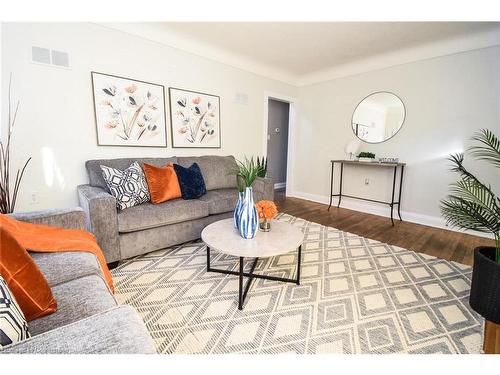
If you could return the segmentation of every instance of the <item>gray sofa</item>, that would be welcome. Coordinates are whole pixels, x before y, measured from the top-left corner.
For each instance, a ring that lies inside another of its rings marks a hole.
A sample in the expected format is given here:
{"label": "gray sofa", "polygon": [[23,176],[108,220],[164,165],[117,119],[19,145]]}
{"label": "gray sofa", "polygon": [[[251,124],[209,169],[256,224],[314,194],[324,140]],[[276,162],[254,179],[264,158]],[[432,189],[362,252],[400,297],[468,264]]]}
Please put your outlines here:
{"label": "gray sofa", "polygon": [[[111,263],[199,238],[203,228],[213,222],[231,216],[237,200],[236,177],[230,173],[236,164],[234,156],[202,156],[192,157],[151,158],[90,160],[85,163],[90,184],[77,186],[80,205],[87,214],[86,228],[94,234],[105,255],[107,262]],[[204,178],[207,190],[207,194],[196,200],[177,199],[156,205],[148,203],[117,211],[115,198],[109,193],[99,165],[103,165],[123,170],[135,161],[163,167],[168,163],[175,163],[188,167],[194,162],[198,163]],[[273,199],[274,191],[274,184],[271,178],[258,178],[253,185],[254,200]]]}
{"label": "gray sofa", "polygon": [[[79,354],[102,353],[156,353],[155,345],[143,322],[135,310],[129,306],[119,306],[113,296],[104,280],[97,258],[91,253],[69,251],[58,253],[30,253],[48,281],[58,306],[56,313],[28,322],[31,338],[0,349],[0,353],[72,353]],[[57,210],[13,215],[16,219],[31,222],[68,228],[84,229],[85,221],[85,213],[80,209],[74,210]]]}

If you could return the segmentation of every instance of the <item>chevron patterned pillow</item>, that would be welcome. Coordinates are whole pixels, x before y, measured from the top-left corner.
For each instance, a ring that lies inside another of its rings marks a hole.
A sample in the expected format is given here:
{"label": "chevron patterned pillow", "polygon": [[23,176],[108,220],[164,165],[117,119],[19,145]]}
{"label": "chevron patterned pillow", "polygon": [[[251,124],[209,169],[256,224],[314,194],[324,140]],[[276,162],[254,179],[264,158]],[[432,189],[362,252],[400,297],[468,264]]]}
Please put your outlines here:
{"label": "chevron patterned pillow", "polygon": [[102,165],[100,165],[103,175],[103,177],[108,187],[111,194],[116,198],[117,204],[117,208],[121,210],[135,206],[150,201],[150,195],[144,173],[138,162],[134,162],[126,169],[124,171]]}
{"label": "chevron patterned pillow", "polygon": [[27,323],[25,317],[11,292],[8,288],[7,284],[4,279],[0,275],[0,347],[2,347],[21,341],[30,337]]}

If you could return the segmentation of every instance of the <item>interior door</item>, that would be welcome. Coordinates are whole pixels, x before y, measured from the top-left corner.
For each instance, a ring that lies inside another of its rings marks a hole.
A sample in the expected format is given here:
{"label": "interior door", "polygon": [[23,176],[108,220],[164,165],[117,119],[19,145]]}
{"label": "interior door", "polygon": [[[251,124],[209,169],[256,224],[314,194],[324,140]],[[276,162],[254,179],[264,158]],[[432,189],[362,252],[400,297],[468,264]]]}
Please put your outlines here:
{"label": "interior door", "polygon": [[287,162],[289,114],[289,103],[284,102],[273,99],[269,99],[268,104],[268,126],[267,147],[268,169],[268,176],[273,177],[275,184],[278,184],[278,187],[285,187],[286,182]]}

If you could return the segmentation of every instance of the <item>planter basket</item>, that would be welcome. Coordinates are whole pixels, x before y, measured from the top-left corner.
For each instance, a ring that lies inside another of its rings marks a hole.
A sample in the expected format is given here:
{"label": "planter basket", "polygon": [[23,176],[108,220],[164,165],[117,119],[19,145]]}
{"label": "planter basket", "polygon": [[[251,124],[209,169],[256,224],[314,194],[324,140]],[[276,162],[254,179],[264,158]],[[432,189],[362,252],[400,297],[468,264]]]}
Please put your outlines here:
{"label": "planter basket", "polygon": [[495,262],[495,248],[491,247],[477,247],[474,253],[474,264],[469,304],[473,309],[487,320],[500,325],[500,264]]}

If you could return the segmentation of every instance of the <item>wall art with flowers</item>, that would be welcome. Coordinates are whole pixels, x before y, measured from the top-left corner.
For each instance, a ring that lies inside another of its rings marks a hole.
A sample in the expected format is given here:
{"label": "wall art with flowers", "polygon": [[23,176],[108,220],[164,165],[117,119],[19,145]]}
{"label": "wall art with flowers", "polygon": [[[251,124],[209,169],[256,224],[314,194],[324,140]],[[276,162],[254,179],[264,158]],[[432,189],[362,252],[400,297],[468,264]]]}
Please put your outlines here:
{"label": "wall art with flowers", "polygon": [[221,148],[220,120],[220,100],[219,96],[174,88],[169,88],[170,106],[170,117],[172,133],[172,146],[176,148]]}
{"label": "wall art with flowers", "polygon": [[164,86],[132,79],[95,72],[91,72],[98,146],[128,146],[151,147],[167,147],[166,121],[165,114],[165,93]]}

